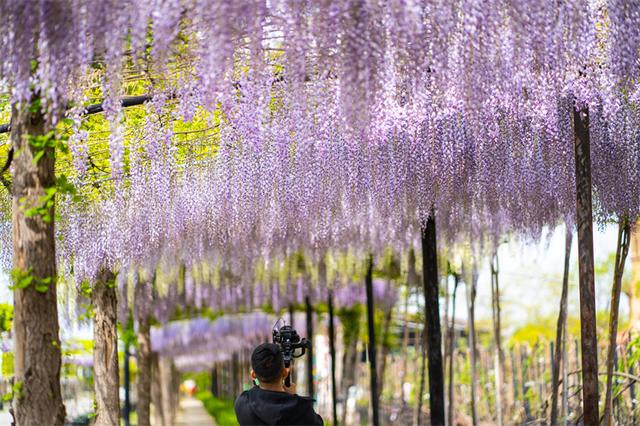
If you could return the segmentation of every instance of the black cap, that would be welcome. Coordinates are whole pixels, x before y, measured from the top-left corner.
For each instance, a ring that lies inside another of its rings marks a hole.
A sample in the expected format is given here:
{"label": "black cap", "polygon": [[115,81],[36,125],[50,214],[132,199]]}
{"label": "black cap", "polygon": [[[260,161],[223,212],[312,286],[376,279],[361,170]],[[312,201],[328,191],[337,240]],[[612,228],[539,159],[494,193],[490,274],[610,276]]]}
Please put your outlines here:
{"label": "black cap", "polygon": [[284,365],[283,356],[278,345],[273,343],[264,343],[256,347],[251,356],[251,365],[258,379],[262,382],[268,383],[277,380],[281,375]]}

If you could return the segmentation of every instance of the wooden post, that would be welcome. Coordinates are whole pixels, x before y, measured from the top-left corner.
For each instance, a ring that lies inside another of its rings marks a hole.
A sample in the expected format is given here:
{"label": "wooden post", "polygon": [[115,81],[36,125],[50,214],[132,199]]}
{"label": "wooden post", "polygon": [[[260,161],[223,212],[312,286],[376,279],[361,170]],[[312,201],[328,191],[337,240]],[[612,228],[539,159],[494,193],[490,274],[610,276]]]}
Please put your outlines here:
{"label": "wooden post", "polygon": [[333,425],[338,426],[337,405],[337,396],[336,373],[336,357],[335,338],[334,315],[332,290],[329,290],[328,295],[329,326],[329,341],[331,361],[331,381],[332,405]]}
{"label": "wooden post", "polygon": [[367,271],[365,280],[366,292],[367,317],[369,342],[368,343],[368,353],[370,368],[370,389],[372,413],[372,422],[373,426],[379,426],[379,409],[377,375],[376,350],[375,328],[373,290],[372,280],[373,266],[373,260],[372,255],[369,255],[367,266]]}
{"label": "wooden post", "polygon": [[519,399],[518,378],[518,373],[517,364],[514,353],[514,349],[513,347],[509,350],[511,367],[512,381],[512,385],[513,401],[514,403],[512,407],[512,411],[514,412],[517,410],[516,403]]}
{"label": "wooden post", "polygon": [[218,380],[218,371],[217,364],[212,368],[211,375],[211,388],[210,390],[213,396],[218,397],[219,397]]}
{"label": "wooden post", "polygon": [[456,296],[457,290],[459,283],[459,275],[454,272],[454,287],[452,297],[452,309],[450,321],[448,343],[449,347],[448,351],[449,359],[449,373],[448,396],[448,425],[454,425],[454,408],[455,404],[454,397],[454,355],[453,357],[454,349],[455,326]]}
{"label": "wooden post", "polygon": [[422,407],[425,384],[426,361],[427,357],[426,350],[426,330],[423,323],[423,328],[420,334],[420,362],[419,385],[419,389],[417,393],[417,401],[415,413],[414,418],[414,426],[420,426],[421,424]]}
{"label": "wooden post", "polygon": [[130,353],[129,342],[125,340],[124,345],[123,374],[124,384],[124,397],[123,418],[124,426],[130,426],[131,401],[130,398]]}
{"label": "wooden post", "polygon": [[[554,425],[557,424],[558,414],[558,401],[559,381],[560,365],[566,362],[563,358],[563,352],[565,337],[565,326],[567,315],[568,281],[569,277],[570,256],[572,241],[572,231],[567,223],[565,243],[565,250],[564,267],[561,298],[556,333],[555,348],[555,352],[552,369],[552,390],[551,411],[550,424]],[[563,382],[563,389],[566,393],[567,386],[566,382]]]}
{"label": "wooden post", "polygon": [[625,218],[620,218],[615,263],[615,267],[610,306],[610,312],[608,336],[608,345],[606,377],[607,381],[606,386],[604,414],[604,425],[613,426],[612,404],[613,374],[617,344],[618,315],[624,266],[629,251],[630,241],[630,228],[629,221]]}
{"label": "wooden post", "polygon": [[118,349],[117,338],[117,302],[116,287],[114,283],[115,275],[107,270],[102,270],[92,289],[91,296],[93,310],[94,346],[93,356],[94,364],[94,384],[96,404],[95,426],[120,426]]}
{"label": "wooden post", "polygon": [[563,382],[562,405],[562,409],[561,413],[563,418],[563,425],[567,426],[568,422],[568,392],[569,386],[568,373],[568,369],[570,361],[568,357],[568,350],[567,321],[567,315],[565,315],[563,327],[563,335],[562,344],[563,348],[562,351],[562,366]]}
{"label": "wooden post", "polygon": [[402,357],[402,362],[400,384],[400,390],[403,409],[407,406],[408,395],[405,394],[404,384],[408,375],[408,363],[409,359],[408,355],[409,337],[409,312],[408,305],[410,289],[409,284],[407,282],[404,304],[404,309],[403,322],[404,324],[402,346],[402,352],[405,356]]}
{"label": "wooden post", "polygon": [[472,282],[467,285],[468,318],[469,326],[469,341],[471,380],[471,409],[472,423],[474,426],[478,425],[477,406],[477,349],[475,325],[475,303],[478,274],[474,263],[472,274]]}
{"label": "wooden post", "polygon": [[592,207],[591,165],[590,156],[589,115],[587,106],[578,108],[574,106],[574,123],[576,195],[576,214],[578,241],[581,335],[583,392],[583,403],[584,423],[590,425],[599,425],[599,411],[598,404],[599,400],[598,387],[597,336],[595,302],[594,267],[593,238]]}
{"label": "wooden post", "polygon": [[433,210],[422,229],[421,235],[423,268],[423,282],[425,305],[425,319],[428,365],[429,389],[429,400],[431,421],[431,425],[445,425],[444,396],[444,379],[442,349],[442,334],[440,321],[439,300],[439,287],[437,265],[437,247],[435,214]]}
{"label": "wooden post", "polygon": [[[14,360],[15,383],[22,385],[14,400],[15,419],[18,425],[41,425],[62,426],[65,419],[65,410],[62,399],[60,384],[61,354],[57,305],[56,284],[57,278],[54,225],[55,209],[54,205],[44,207],[40,213],[27,217],[26,212],[31,209],[41,207],[47,189],[56,188],[55,167],[55,148],[37,148],[29,142],[31,137],[45,137],[49,130],[39,106],[33,108],[26,102],[22,106],[13,105],[10,137],[12,152],[16,153],[12,163],[12,226],[14,285],[14,319],[13,323],[15,354]],[[35,162],[36,155],[43,155]],[[33,102],[40,100],[34,97]]]}
{"label": "wooden post", "polygon": [[294,327],[294,309],[293,304],[290,304],[288,308],[289,314],[289,324],[293,329]]}
{"label": "wooden post", "polygon": [[499,276],[499,269],[497,249],[493,257],[490,265],[491,273],[492,295],[492,307],[494,331],[495,348],[494,361],[494,379],[496,395],[495,401],[496,409],[496,422],[498,426],[502,426],[503,422],[504,370],[504,354],[502,349],[501,330],[501,312],[500,299]]}
{"label": "wooden post", "polygon": [[[309,397],[314,397],[314,381],[313,366],[314,362],[313,351],[313,344],[311,348],[307,350],[307,355],[306,370],[308,390]],[[313,342],[313,309],[308,295],[305,298],[306,322],[306,327],[307,339]]]}
{"label": "wooden post", "polygon": [[[633,426],[636,426],[636,407],[638,403],[637,404],[635,389],[635,381],[633,381],[630,386],[629,390],[631,403],[632,423]],[[633,363],[630,363],[629,368],[629,374],[634,375],[635,371]]]}

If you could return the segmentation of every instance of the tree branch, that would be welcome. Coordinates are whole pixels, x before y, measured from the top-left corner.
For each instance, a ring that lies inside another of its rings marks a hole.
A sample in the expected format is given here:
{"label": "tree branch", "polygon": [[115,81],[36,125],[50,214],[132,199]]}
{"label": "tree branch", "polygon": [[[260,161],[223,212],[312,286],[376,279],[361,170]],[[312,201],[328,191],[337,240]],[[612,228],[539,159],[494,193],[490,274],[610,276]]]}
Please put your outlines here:
{"label": "tree branch", "polygon": [[[152,95],[142,95],[138,96],[123,97],[120,101],[120,105],[124,108],[141,105],[146,102],[152,99]],[[85,116],[103,112],[104,110],[103,103],[99,103],[85,107],[82,113],[82,116]],[[10,123],[0,125],[0,134],[10,132],[11,128]]]}
{"label": "tree branch", "polygon": [[[120,100],[121,107],[124,108],[141,105],[152,99],[152,95],[141,95],[139,96],[135,96],[125,97]],[[8,171],[13,159],[14,151],[12,147],[8,152],[8,156],[4,165],[0,171],[0,182],[11,194],[11,184],[3,175]],[[85,107],[82,113],[82,116],[90,115],[102,112],[104,111],[103,102]],[[11,132],[11,127],[10,123],[0,125],[0,134]]]}

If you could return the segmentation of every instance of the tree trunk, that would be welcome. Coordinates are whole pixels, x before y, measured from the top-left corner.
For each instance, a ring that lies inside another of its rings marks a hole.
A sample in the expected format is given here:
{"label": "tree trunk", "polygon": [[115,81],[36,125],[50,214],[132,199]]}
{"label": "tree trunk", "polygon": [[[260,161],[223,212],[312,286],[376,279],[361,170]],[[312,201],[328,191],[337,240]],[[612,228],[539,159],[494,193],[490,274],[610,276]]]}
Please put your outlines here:
{"label": "tree trunk", "polygon": [[493,257],[490,267],[491,271],[492,297],[492,308],[494,332],[495,349],[494,370],[494,377],[496,396],[495,400],[496,410],[496,425],[502,426],[503,422],[504,381],[504,354],[502,349],[501,330],[501,313],[500,300],[499,277],[498,278],[499,271],[497,251]]}
{"label": "tree trunk", "polygon": [[439,289],[437,265],[437,251],[435,214],[433,210],[422,230],[422,239],[423,281],[425,304],[425,320],[427,344],[429,391],[429,398],[431,425],[445,425],[444,401],[444,379],[442,349],[442,334],[440,321],[439,300]]}
{"label": "tree trunk", "polygon": [[151,395],[154,411],[154,426],[165,426],[162,391],[162,382],[159,358],[157,354],[152,354],[151,359],[152,371],[151,380],[152,378]]}
{"label": "tree trunk", "polygon": [[163,426],[172,426],[175,418],[174,395],[173,396],[174,391],[173,387],[174,383],[172,360],[167,357],[159,357],[159,362],[160,384],[161,390],[162,410]]}
{"label": "tree trunk", "polygon": [[454,409],[455,405],[454,396],[454,359],[453,352],[454,354],[455,321],[456,299],[456,295],[459,282],[459,278],[458,274],[454,273],[454,287],[452,297],[452,311],[451,311],[448,342],[449,347],[448,350],[449,362],[448,360],[449,370],[448,399],[448,425],[454,425]]}
{"label": "tree trunk", "polygon": [[[41,112],[31,113],[28,105],[12,107],[11,144],[14,154],[12,173],[13,180],[12,199],[12,226],[14,282],[14,307],[15,385],[21,387],[15,395],[14,406],[17,426],[62,425],[66,416],[61,395],[60,380],[61,357],[56,290],[56,265],[54,223],[55,212],[54,199],[46,206],[42,206],[47,189],[55,187],[55,149],[44,148],[45,154],[36,162],[34,158],[42,148],[37,148],[29,143],[29,136],[41,136],[48,132]],[[39,207],[37,214],[27,217],[27,212]]]}
{"label": "tree trunk", "polygon": [[[559,382],[560,364],[564,365],[566,361],[563,356],[565,338],[564,334],[566,325],[567,311],[568,284],[569,274],[571,245],[572,243],[572,231],[567,223],[565,249],[564,267],[560,305],[556,332],[554,361],[552,367],[552,387],[551,410],[551,425],[556,425],[558,417],[558,400]],[[566,392],[567,386],[566,382],[563,382],[563,391]]]}
{"label": "tree trunk", "polygon": [[99,275],[93,287],[91,295],[93,311],[94,349],[93,355],[94,365],[94,384],[96,404],[96,426],[120,426],[118,349],[117,334],[117,302],[116,287],[114,282],[115,276],[109,270],[103,270]]}
{"label": "tree trunk", "polygon": [[578,235],[578,247],[579,267],[581,332],[584,423],[590,425],[599,424],[598,391],[597,336],[595,302],[593,235],[592,205],[591,165],[590,156],[589,121],[588,109],[583,107],[579,109],[574,108],[575,157],[576,163],[575,173],[576,181],[576,216]]}
{"label": "tree trunk", "polygon": [[[314,357],[313,344],[308,350],[307,348],[306,361],[306,371],[308,391],[308,396],[314,398],[314,378],[313,369]],[[307,339],[313,343],[313,309],[308,295],[305,298],[306,324],[306,329]]]}
{"label": "tree trunk", "polygon": [[[347,408],[348,396],[349,389],[356,383],[358,348],[360,317],[360,312],[357,308],[353,308],[348,311],[343,311],[341,321],[343,325],[342,329],[343,331],[344,351],[342,373],[342,383],[341,385],[344,403],[343,403],[342,424],[347,424]],[[347,322],[345,315],[351,315],[352,324],[348,327],[344,326]]]}
{"label": "tree trunk", "polygon": [[152,374],[151,361],[150,326],[149,317],[145,317],[138,319],[138,328],[137,337],[138,341],[137,360],[138,371],[136,384],[137,394],[137,402],[136,407],[138,419],[138,426],[150,426],[151,383]]}
{"label": "tree trunk", "polygon": [[609,426],[613,425],[612,406],[613,373],[617,343],[618,316],[624,266],[629,249],[630,241],[630,228],[629,221],[625,218],[620,218],[615,265],[610,308],[608,353],[607,354],[607,377],[604,413],[604,423]]}
{"label": "tree trunk", "polygon": [[475,322],[475,303],[478,277],[476,268],[474,263],[472,274],[472,284],[467,286],[468,317],[469,327],[469,343],[471,378],[471,406],[472,424],[475,426],[478,424],[477,411],[477,358]]}

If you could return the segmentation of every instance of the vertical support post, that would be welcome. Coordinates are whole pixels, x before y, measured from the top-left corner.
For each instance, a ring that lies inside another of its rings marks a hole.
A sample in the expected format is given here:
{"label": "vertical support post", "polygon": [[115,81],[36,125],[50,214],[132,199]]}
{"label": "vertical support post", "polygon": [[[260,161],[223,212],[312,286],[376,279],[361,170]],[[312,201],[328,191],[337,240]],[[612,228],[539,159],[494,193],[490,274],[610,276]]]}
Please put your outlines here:
{"label": "vertical support post", "polygon": [[374,312],[373,287],[372,281],[373,265],[373,256],[369,255],[365,280],[366,290],[367,318],[369,343],[368,346],[368,355],[370,367],[370,389],[372,409],[372,422],[373,426],[379,426],[379,411],[377,370],[376,353],[375,327]]}
{"label": "vertical support post", "polygon": [[568,358],[568,353],[567,344],[568,340],[567,335],[567,316],[565,316],[564,321],[563,327],[562,352],[562,366],[563,382],[562,405],[562,409],[561,413],[563,418],[563,426],[568,426],[568,389],[569,385],[568,374],[568,366],[570,362]]}
{"label": "vertical support post", "polygon": [[289,311],[289,324],[293,329],[294,327],[294,309],[293,304],[290,304],[288,309]]}
{"label": "vertical support post", "polygon": [[449,426],[454,424],[454,408],[455,404],[454,397],[454,348],[455,332],[456,302],[456,295],[459,282],[459,275],[454,272],[454,286],[452,298],[452,309],[450,321],[448,343],[449,347],[448,351],[449,361],[449,373],[448,396],[448,413],[447,417]]}
{"label": "vertical support post", "polygon": [[218,387],[218,372],[217,365],[212,368],[211,375],[211,388],[210,390],[213,396],[217,397],[219,396]]}
{"label": "vertical support post", "polygon": [[[570,256],[572,241],[572,231],[567,223],[565,246],[565,252],[562,291],[557,325],[555,351],[554,360],[552,368],[552,390],[551,413],[551,424],[557,424],[558,412],[558,400],[559,382],[560,366],[566,364],[566,358],[562,356],[565,351],[567,307],[568,287],[570,260]],[[563,375],[563,392],[566,393],[567,385]],[[563,366],[563,371],[567,370]]]}
{"label": "vertical support post", "polygon": [[232,369],[231,367],[232,375],[232,382],[231,395],[235,397],[238,393],[238,390],[240,386],[239,382],[238,371],[238,365],[239,361],[237,352],[232,355]]}
{"label": "vertical support post", "polygon": [[333,425],[338,426],[337,405],[337,395],[336,372],[336,359],[335,336],[334,316],[333,299],[333,295],[332,290],[329,290],[328,295],[329,326],[329,341],[331,360],[331,379],[332,405]]}
{"label": "vertical support post", "polygon": [[597,348],[597,338],[595,300],[594,266],[592,208],[592,194],[589,127],[589,114],[587,106],[579,107],[575,105],[574,110],[575,173],[576,183],[576,216],[578,241],[581,340],[583,391],[583,402],[584,424],[599,425],[599,409]]}
{"label": "vertical support post", "polygon": [[[635,381],[631,383],[630,388],[631,412],[633,413],[632,420],[632,426],[636,426],[637,422],[636,421],[636,408],[637,404],[635,388]],[[634,375],[635,373],[634,366],[632,362],[629,367],[629,374]]]}
{"label": "vertical support post", "polygon": [[[313,351],[313,345],[307,352],[308,353],[306,366],[307,368],[307,380],[309,397],[314,397],[314,383],[313,366],[314,362]],[[306,325],[307,339],[313,341],[313,311],[309,296],[306,296],[305,299],[306,321]]]}
{"label": "vertical support post", "polygon": [[130,389],[130,353],[129,342],[125,341],[123,365],[124,395],[123,420],[125,426],[130,426],[130,414],[131,410]]}
{"label": "vertical support post", "polygon": [[468,324],[469,334],[468,334],[470,366],[471,372],[471,399],[470,404],[472,423],[475,426],[478,424],[477,392],[478,385],[477,370],[477,339],[475,325],[475,304],[477,292],[477,288],[478,274],[475,260],[472,267],[472,276],[471,283],[466,286],[467,292]]}
{"label": "vertical support post", "polygon": [[442,349],[442,337],[439,306],[439,289],[437,265],[437,254],[435,213],[433,209],[421,231],[423,270],[423,280],[425,304],[425,321],[427,344],[430,413],[432,425],[445,425],[444,395],[444,379]]}
{"label": "vertical support post", "polygon": [[501,311],[500,298],[499,275],[499,266],[497,248],[491,261],[490,267],[491,271],[492,295],[492,307],[495,345],[494,362],[494,370],[495,372],[494,379],[496,395],[495,401],[496,411],[496,425],[502,426],[503,422],[504,386],[504,354],[502,349],[501,328]]}
{"label": "vertical support post", "polygon": [[612,405],[613,387],[613,373],[616,362],[617,348],[618,313],[621,294],[623,271],[624,273],[624,265],[629,251],[630,241],[630,224],[626,217],[622,217],[619,221],[619,226],[617,246],[615,262],[614,276],[610,306],[610,312],[608,336],[608,349],[606,363],[606,385],[604,415],[604,425],[613,426],[613,409]]}

